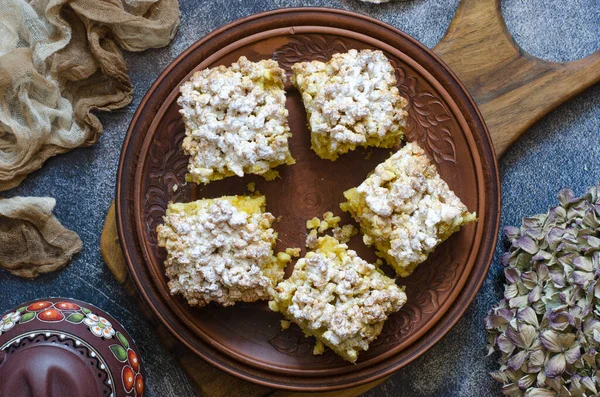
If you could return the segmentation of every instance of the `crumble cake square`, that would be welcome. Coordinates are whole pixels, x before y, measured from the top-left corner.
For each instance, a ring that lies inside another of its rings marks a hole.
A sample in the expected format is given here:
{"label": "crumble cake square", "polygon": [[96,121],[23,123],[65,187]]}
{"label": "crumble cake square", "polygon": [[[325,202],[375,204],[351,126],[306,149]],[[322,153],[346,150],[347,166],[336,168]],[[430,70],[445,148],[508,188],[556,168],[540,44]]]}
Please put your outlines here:
{"label": "crumble cake square", "polygon": [[184,152],[190,156],[186,180],[204,184],[234,175],[255,174],[262,175],[269,180],[274,178],[279,174],[273,168],[283,164],[291,164],[295,162],[289,150],[288,139],[291,135],[288,124],[288,111],[285,106],[286,98],[284,88],[285,73],[274,60],[263,60],[254,63],[243,57],[229,67],[221,66],[196,72],[191,78],[180,87],[180,96],[177,102],[181,107],[180,112],[184,121],[186,133],[183,143]]}
{"label": "crumble cake square", "polygon": [[265,211],[265,196],[225,196],[220,198],[199,200],[194,202],[169,204],[164,219],[164,224],[158,226],[157,230],[159,246],[167,249],[167,258],[165,262],[166,274],[169,279],[168,285],[172,294],[181,294],[191,306],[204,306],[212,301],[227,307],[238,301],[249,302],[270,298],[273,288],[283,279],[285,262],[277,259],[272,252],[278,235],[271,227],[274,217],[271,213]]}
{"label": "crumble cake square", "polygon": [[404,109],[408,103],[400,94],[396,86],[395,70],[382,51],[352,49],[348,53],[334,54],[328,63],[316,61],[293,64],[292,84],[300,91],[307,114],[311,137],[312,150],[322,158],[334,161],[341,155],[360,146],[366,147],[371,146],[390,148],[400,143],[406,123],[407,113]]}
{"label": "crumble cake square", "polygon": [[406,301],[406,296],[402,288],[398,287],[393,280],[382,273],[373,265],[358,257],[355,251],[349,250],[347,245],[339,242],[336,238],[327,235],[318,238],[312,252],[308,252],[305,257],[298,260],[290,277],[278,284],[269,305],[272,310],[280,312],[289,320],[297,324],[307,336],[314,336],[317,340],[315,354],[323,353],[323,344],[329,347],[344,359],[353,363],[357,360],[359,352],[368,350],[370,344],[380,334],[384,324],[390,314],[399,310]]}
{"label": "crumble cake square", "polygon": [[339,205],[343,210],[349,212],[360,225],[365,245],[375,245],[378,255],[384,258],[395,270],[399,276],[406,277],[443,241],[465,224],[476,221],[476,213],[469,213],[467,208],[442,179],[436,169],[423,150],[415,143],[408,143],[384,162],[378,165],[362,184],[345,192],[344,195],[348,201]]}

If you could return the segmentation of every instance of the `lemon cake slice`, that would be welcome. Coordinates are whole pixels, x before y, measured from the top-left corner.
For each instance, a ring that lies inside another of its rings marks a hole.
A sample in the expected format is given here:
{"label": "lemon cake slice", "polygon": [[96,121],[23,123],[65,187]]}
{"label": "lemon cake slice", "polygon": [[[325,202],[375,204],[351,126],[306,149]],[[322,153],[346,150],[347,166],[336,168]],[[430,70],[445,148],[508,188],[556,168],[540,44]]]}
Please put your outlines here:
{"label": "lemon cake slice", "polygon": [[283,164],[291,164],[295,162],[289,150],[288,139],[291,135],[288,124],[288,112],[285,107],[284,72],[275,60],[263,60],[259,62],[252,62],[242,57],[229,67],[221,66],[196,72],[190,79],[180,87],[180,96],[177,101],[185,124],[186,136],[183,142],[183,149],[190,157],[186,179],[191,182],[207,184],[212,181],[235,175],[254,174],[262,175],[269,179],[276,177],[278,172],[272,169]]}
{"label": "lemon cake slice", "polygon": [[157,230],[159,246],[166,248],[167,256],[165,263],[166,274],[169,279],[168,285],[172,294],[180,294],[193,306],[204,306],[212,301],[227,307],[238,301],[251,302],[269,298],[278,282],[282,280],[285,261],[278,261],[272,252],[278,235],[271,227],[274,217],[271,213],[265,212],[265,196],[226,196],[220,198],[199,200],[194,202],[169,204],[164,220],[164,224],[158,226]]}
{"label": "lemon cake slice", "polygon": [[360,225],[365,245],[375,245],[378,255],[385,259],[395,270],[397,274],[404,277],[409,275],[419,263],[425,261],[434,248],[463,226],[476,220],[476,214],[470,213],[467,208],[442,179],[436,169],[423,150],[415,143],[409,143],[384,162],[378,165],[362,184],[345,192],[344,195],[348,201],[340,205],[343,210],[349,212]]}
{"label": "lemon cake slice", "polygon": [[311,131],[312,150],[323,159],[335,160],[341,155],[360,146],[366,147],[371,146],[390,148],[398,144],[404,133],[407,114],[404,109],[407,105],[407,101],[400,94],[396,86],[395,70],[382,51],[366,50],[359,51],[352,49],[347,53],[334,55],[328,63],[316,61],[293,64],[292,84],[300,91],[308,117],[308,124]]}
{"label": "lemon cake slice", "polygon": [[318,238],[315,248],[297,261],[291,276],[279,284],[269,305],[272,310],[280,312],[289,320],[297,324],[307,336],[314,336],[318,342],[314,353],[322,353],[321,343],[329,347],[347,361],[355,362],[360,351],[368,350],[370,344],[381,333],[384,323],[390,314],[399,310],[407,300],[402,288],[398,287],[393,280],[383,274],[373,265],[358,257],[355,251],[349,250],[347,244],[342,244],[335,238],[327,235]]}

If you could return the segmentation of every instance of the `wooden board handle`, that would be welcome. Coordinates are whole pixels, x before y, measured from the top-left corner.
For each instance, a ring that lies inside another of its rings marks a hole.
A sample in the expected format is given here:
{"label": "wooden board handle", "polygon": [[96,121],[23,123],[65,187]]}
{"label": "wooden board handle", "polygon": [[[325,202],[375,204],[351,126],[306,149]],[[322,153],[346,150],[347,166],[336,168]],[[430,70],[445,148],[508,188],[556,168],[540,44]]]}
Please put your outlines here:
{"label": "wooden board handle", "polygon": [[433,51],[447,63],[465,85],[478,105],[489,129],[498,157],[502,155],[510,145],[532,125],[551,110],[589,87],[600,81],[600,50],[585,58],[572,62],[562,63],[545,61],[526,53],[516,44],[508,30],[501,13],[500,0],[462,0],[446,33]]}

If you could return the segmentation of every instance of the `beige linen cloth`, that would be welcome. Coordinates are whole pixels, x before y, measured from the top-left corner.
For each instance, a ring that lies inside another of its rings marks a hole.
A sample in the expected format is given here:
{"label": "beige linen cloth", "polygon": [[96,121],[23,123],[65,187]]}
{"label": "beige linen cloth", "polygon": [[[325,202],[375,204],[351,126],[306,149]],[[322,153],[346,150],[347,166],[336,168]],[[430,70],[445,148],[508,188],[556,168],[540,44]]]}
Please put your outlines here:
{"label": "beige linen cloth", "polygon": [[82,247],[82,243],[78,235],[74,232],[64,228],[52,213],[56,201],[52,198],[24,197],[12,197],[14,198],[0,200],[0,248],[0,265],[10,272],[19,276],[31,278],[59,269],[69,261],[72,255],[80,251]]}
{"label": "beige linen cloth", "polygon": [[[48,158],[83,145],[91,145],[97,141],[102,131],[102,125],[92,111],[117,109],[130,104],[133,88],[120,47],[131,52],[167,45],[173,37],[179,24],[179,6],[176,0],[0,0],[0,191],[15,187],[31,172],[41,167]],[[49,222],[54,202],[47,198],[24,199],[15,197],[11,203],[0,199],[0,265],[19,275],[32,277],[50,268],[44,266],[60,262],[64,265],[71,254],[81,249],[81,243],[78,238],[63,239],[66,231],[55,218]],[[38,252],[30,252],[25,262],[10,253],[21,251],[23,238]],[[53,246],[53,250],[46,250],[46,242]],[[34,264],[40,267],[37,271],[30,267]]]}

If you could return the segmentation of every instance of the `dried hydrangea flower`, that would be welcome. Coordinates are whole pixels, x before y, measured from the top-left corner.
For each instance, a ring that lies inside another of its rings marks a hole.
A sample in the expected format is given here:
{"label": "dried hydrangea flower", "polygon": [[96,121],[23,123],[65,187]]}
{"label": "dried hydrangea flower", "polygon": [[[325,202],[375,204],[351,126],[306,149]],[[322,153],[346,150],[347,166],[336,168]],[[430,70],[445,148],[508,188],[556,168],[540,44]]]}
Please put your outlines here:
{"label": "dried hydrangea flower", "polygon": [[508,251],[502,255],[501,260],[507,282],[502,300],[490,310],[484,321],[488,334],[488,353],[498,352],[500,368],[490,375],[502,385],[502,394],[515,397],[586,396],[597,395],[600,388],[600,333],[600,184],[589,189],[583,197],[578,198],[567,188],[558,194],[559,206],[550,209],[547,213],[523,219],[521,228],[507,227],[504,232],[511,245]]}

